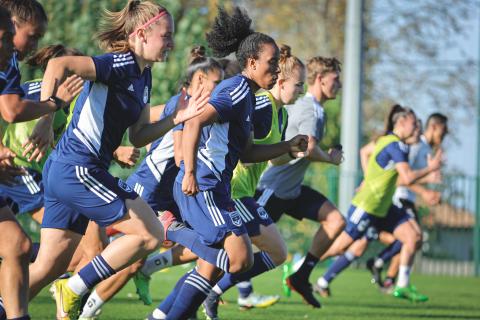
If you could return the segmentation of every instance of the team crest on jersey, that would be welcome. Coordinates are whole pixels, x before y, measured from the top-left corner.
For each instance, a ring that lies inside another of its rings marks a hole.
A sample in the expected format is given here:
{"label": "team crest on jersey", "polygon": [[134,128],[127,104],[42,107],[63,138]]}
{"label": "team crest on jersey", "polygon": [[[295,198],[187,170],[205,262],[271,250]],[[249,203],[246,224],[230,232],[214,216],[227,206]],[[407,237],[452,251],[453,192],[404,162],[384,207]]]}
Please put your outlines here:
{"label": "team crest on jersey", "polygon": [[265,220],[269,218],[269,216],[267,212],[264,208],[264,207],[261,206],[257,208],[257,214],[258,214],[260,218]]}
{"label": "team crest on jersey", "polygon": [[237,211],[228,212],[233,224],[238,227],[240,227],[242,224],[242,220],[240,214],[239,215],[238,211]]}
{"label": "team crest on jersey", "polygon": [[118,186],[123,190],[127,192],[133,192],[133,189],[126,183],[124,181],[120,179],[118,179]]}
{"label": "team crest on jersey", "polygon": [[143,102],[146,104],[148,101],[149,95],[149,91],[147,86],[145,86],[144,91],[143,98]]}

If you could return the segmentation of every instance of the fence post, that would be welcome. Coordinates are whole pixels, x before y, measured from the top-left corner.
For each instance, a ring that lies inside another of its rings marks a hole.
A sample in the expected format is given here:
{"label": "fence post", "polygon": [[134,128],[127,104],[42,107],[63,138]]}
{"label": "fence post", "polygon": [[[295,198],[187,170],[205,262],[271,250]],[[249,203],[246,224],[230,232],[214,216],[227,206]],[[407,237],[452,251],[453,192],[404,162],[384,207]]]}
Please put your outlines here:
{"label": "fence post", "polygon": [[[476,143],[477,147],[476,157],[477,162],[476,183],[476,198],[475,215],[474,238],[474,242],[473,246],[474,250],[474,273],[476,277],[480,276],[480,153],[479,155],[480,149],[480,70],[478,74],[477,93],[477,139]],[[480,49],[479,51],[479,58],[480,56]]]}

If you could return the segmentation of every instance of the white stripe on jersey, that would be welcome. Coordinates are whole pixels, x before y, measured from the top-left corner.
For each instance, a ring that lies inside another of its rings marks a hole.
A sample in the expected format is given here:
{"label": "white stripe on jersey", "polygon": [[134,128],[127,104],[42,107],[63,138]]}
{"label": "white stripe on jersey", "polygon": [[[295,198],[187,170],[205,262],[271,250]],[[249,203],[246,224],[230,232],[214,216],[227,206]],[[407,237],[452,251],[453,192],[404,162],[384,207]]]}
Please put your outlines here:
{"label": "white stripe on jersey", "polygon": [[5,73],[0,71],[0,78],[5,80],[6,78],[6,74]]}
{"label": "white stripe on jersey", "polygon": [[242,89],[245,83],[246,83],[244,78],[242,78],[242,80],[238,86],[230,93],[231,97],[233,97],[233,95],[234,95]]}
{"label": "white stripe on jersey", "polygon": [[168,162],[168,160],[174,157],[174,153],[173,142],[174,144],[173,135],[173,130],[171,130],[165,134],[162,140],[158,146],[154,149],[146,159],[146,162],[150,170],[158,182],[160,182],[161,178],[165,171],[165,168]]}
{"label": "white stripe on jersey", "polygon": [[28,189],[30,193],[31,194],[35,194],[35,192],[34,192],[32,187],[30,183],[27,179],[26,176],[21,176],[23,182]]}
{"label": "white stripe on jersey", "polygon": [[234,105],[241,101],[250,91],[250,89],[247,83],[246,83],[245,87],[242,91],[238,93],[234,96],[232,98],[233,102],[233,106]]}
{"label": "white stripe on jersey", "polygon": [[253,220],[254,218],[250,212],[239,199],[233,199],[233,200],[238,211],[244,223],[248,223],[248,222]]}
{"label": "white stripe on jersey", "polygon": [[30,90],[26,93],[29,95],[40,92],[41,90],[41,88],[37,88],[39,89]]}
{"label": "white stripe on jersey", "polygon": [[88,189],[99,197],[107,203],[111,203],[117,196],[116,194],[107,188],[97,180],[88,174],[88,169],[80,166],[75,166],[76,172],[77,177],[81,183],[85,185]]}
{"label": "white stripe on jersey", "polygon": [[129,61],[128,61],[120,63],[115,63],[111,66],[114,68],[120,67],[125,65],[134,64],[135,64],[135,61],[133,60]]}
{"label": "white stripe on jersey", "polygon": [[[104,129],[104,115],[108,93],[108,86],[105,85],[98,82],[94,82],[88,96],[85,101],[82,109],[81,109],[77,127],[83,136],[83,138],[79,136],[79,134],[75,133],[80,140],[86,145],[89,150],[98,156],[101,146],[102,133]],[[90,150],[93,146],[94,151]],[[87,142],[84,141],[85,138]]]}
{"label": "white stripe on jersey", "polygon": [[357,224],[358,224],[365,211],[362,209],[358,207],[357,207],[352,214],[349,220],[354,223]]}
{"label": "white stripe on jersey", "polygon": [[265,206],[271,196],[273,195],[274,191],[273,189],[265,189],[262,194],[257,201],[257,205],[258,204],[263,207],[264,206]]}
{"label": "white stripe on jersey", "polygon": [[225,157],[228,152],[228,145],[229,139],[228,135],[229,127],[229,123],[214,123],[211,127],[209,133],[209,137],[205,143],[205,146],[197,151],[198,158],[207,165],[212,172],[214,172],[218,179],[221,180],[221,176],[217,176],[225,170],[226,166],[225,161]]}
{"label": "white stripe on jersey", "polygon": [[269,101],[266,102],[258,103],[258,101],[255,107],[255,110],[258,110],[263,109],[263,108],[268,106],[271,105],[271,102]]}
{"label": "white stripe on jersey", "polygon": [[34,194],[40,192],[40,188],[36,182],[31,174],[27,172],[27,174],[25,175],[27,182],[28,180],[31,186],[32,186],[32,190],[35,192],[31,194]]}

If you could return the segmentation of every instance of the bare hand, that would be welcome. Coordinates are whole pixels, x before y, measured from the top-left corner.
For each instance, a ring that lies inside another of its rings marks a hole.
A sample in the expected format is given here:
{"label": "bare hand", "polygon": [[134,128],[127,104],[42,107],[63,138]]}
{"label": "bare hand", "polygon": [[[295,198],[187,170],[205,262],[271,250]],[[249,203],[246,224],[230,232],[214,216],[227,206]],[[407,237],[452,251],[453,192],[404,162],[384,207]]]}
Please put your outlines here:
{"label": "bare hand", "polygon": [[335,148],[331,148],[330,150],[329,148],[328,154],[330,158],[330,163],[334,164],[335,165],[339,165],[343,162],[344,158],[344,153],[341,149]]}
{"label": "bare hand", "polygon": [[82,78],[76,75],[73,75],[66,78],[64,82],[59,86],[56,93],[56,97],[63,101],[64,101],[65,105],[69,105],[74,99],[78,95],[79,95],[83,88],[83,84],[84,82]]}
{"label": "bare hand", "polygon": [[289,153],[292,153],[295,157],[300,158],[304,157],[308,154],[306,152],[308,145],[308,136],[304,135],[297,135],[288,141],[290,149]]}
{"label": "bare hand", "polygon": [[431,172],[425,177],[425,181],[426,183],[435,184],[441,184],[443,180],[443,178],[440,170],[436,170],[432,172]]}
{"label": "bare hand", "polygon": [[182,190],[185,194],[189,196],[193,196],[199,192],[201,190],[199,190],[195,175],[193,174],[189,174],[185,173],[185,174],[182,181]]}
{"label": "bare hand", "polygon": [[135,165],[138,160],[140,156],[140,149],[138,149],[132,146],[120,146],[115,150],[114,154],[114,158],[117,163],[123,168],[131,168]]}
{"label": "bare hand", "polygon": [[210,97],[210,93],[202,88],[198,88],[189,99],[186,99],[186,90],[182,88],[182,92],[179,98],[177,106],[174,117],[174,124],[177,125],[190,119],[204,112],[206,105]]}
{"label": "bare hand", "polygon": [[440,169],[441,165],[442,165],[443,151],[442,149],[438,149],[434,156],[428,155],[427,161],[428,167],[431,170],[429,171],[434,171]]}
{"label": "bare hand", "polygon": [[53,147],[54,135],[52,125],[53,119],[51,116],[47,116],[40,119],[35,126],[31,134],[27,140],[22,145],[25,151],[21,154],[25,157],[31,152],[31,154],[28,158],[28,162],[34,160],[38,162],[45,156],[49,148],[49,147]]}
{"label": "bare hand", "polygon": [[437,191],[431,190],[425,190],[421,195],[423,200],[424,200],[427,205],[432,206],[439,204],[439,203],[441,199],[441,193]]}
{"label": "bare hand", "polygon": [[25,170],[22,168],[14,165],[13,160],[16,156],[16,154],[6,147],[2,145],[0,148],[0,183],[11,186],[15,183],[15,177],[21,175],[25,174]]}

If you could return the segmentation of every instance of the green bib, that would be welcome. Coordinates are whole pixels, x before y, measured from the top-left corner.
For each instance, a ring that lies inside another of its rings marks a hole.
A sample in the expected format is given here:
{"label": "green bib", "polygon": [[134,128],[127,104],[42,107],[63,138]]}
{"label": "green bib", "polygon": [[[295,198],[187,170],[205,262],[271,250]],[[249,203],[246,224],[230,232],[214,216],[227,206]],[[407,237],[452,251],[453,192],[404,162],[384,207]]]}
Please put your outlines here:
{"label": "green bib", "polygon": [[[253,197],[259,180],[261,175],[268,165],[268,162],[263,162],[251,164],[244,164],[239,162],[234,171],[231,183],[232,199],[239,199],[245,197]],[[274,144],[282,141],[282,133],[280,129],[279,123],[278,110],[273,97],[268,91],[257,94],[257,96],[267,96],[271,103],[268,107],[272,108],[272,118],[270,130],[266,137],[259,139],[254,139],[254,144]],[[282,115],[282,124],[281,128],[285,128],[287,120],[287,111],[283,108],[281,109]]]}
{"label": "green bib", "polygon": [[375,216],[382,217],[386,216],[390,207],[392,204],[392,198],[395,192],[398,175],[398,172],[395,166],[386,165],[388,166],[384,169],[378,164],[376,159],[380,152],[392,143],[400,141],[398,137],[392,134],[379,138],[375,145],[374,151],[370,157],[368,163],[367,170],[361,190],[353,197],[352,204]]}

